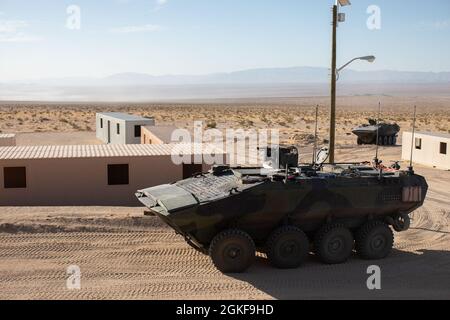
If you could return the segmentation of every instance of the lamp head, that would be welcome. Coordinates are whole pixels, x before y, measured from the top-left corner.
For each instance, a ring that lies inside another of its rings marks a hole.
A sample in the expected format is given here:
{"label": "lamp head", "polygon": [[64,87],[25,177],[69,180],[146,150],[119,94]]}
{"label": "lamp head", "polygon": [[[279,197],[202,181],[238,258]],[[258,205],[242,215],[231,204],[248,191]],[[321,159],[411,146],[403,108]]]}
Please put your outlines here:
{"label": "lamp head", "polygon": [[350,1],[348,0],[338,0],[339,4],[342,6],[346,6],[351,5]]}
{"label": "lamp head", "polygon": [[361,60],[364,60],[370,63],[373,63],[376,59],[376,57],[374,56],[366,56],[358,58]]}

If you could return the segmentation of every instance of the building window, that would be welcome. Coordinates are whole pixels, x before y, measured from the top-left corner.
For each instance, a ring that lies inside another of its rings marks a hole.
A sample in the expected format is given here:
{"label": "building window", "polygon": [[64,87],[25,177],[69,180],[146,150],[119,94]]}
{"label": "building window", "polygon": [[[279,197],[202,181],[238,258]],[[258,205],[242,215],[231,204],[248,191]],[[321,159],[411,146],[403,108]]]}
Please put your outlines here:
{"label": "building window", "polygon": [[117,126],[117,135],[120,135],[120,125],[118,122],[116,126]]}
{"label": "building window", "polygon": [[103,120],[104,119],[100,118],[100,128],[103,128]]}
{"label": "building window", "polygon": [[447,143],[445,143],[441,142],[440,145],[440,154],[446,155],[447,153]]}
{"label": "building window", "polygon": [[11,188],[26,188],[27,184],[26,183],[26,168],[24,167],[5,167],[4,170],[4,188],[8,189]]}
{"label": "building window", "polygon": [[129,165],[127,164],[115,164],[113,165],[108,165],[108,185],[128,185],[129,183]]}
{"label": "building window", "polygon": [[422,148],[422,139],[420,138],[415,138],[415,147],[417,150],[421,150]]}
{"label": "building window", "polygon": [[141,126],[139,125],[135,125],[134,128],[134,133],[135,137],[141,137]]}

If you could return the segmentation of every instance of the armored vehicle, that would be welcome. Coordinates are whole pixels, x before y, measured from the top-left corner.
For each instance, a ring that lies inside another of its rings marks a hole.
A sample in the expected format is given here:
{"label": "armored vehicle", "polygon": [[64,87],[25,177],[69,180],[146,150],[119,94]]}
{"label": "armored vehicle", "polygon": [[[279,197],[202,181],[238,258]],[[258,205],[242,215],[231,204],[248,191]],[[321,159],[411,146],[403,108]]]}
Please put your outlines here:
{"label": "armored vehicle", "polygon": [[[391,227],[398,232],[408,230],[410,221],[409,214],[423,204],[428,187],[424,177],[415,174],[412,170],[402,171],[384,167],[377,161],[375,165],[355,163],[325,165],[321,163],[298,165],[298,153],[296,147],[278,149],[278,167],[252,168],[217,166],[207,173],[198,174],[188,179],[139,191],[135,194],[140,201],[185,239],[188,244],[205,254],[209,254],[215,266],[224,273],[244,272],[253,262],[256,250],[266,254],[270,263],[276,268],[297,268],[304,262],[312,249],[321,261],[328,264],[343,263],[349,258],[354,248],[363,259],[384,259],[391,251],[394,239]],[[274,151],[269,148],[268,153]]]}
{"label": "armored vehicle", "polygon": [[397,141],[397,136],[401,128],[397,124],[381,123],[377,124],[377,121],[370,119],[368,124],[355,128],[352,132],[358,137],[357,141],[358,145],[367,144],[376,144],[378,141],[378,145],[385,145],[387,146],[392,145],[396,145]]}

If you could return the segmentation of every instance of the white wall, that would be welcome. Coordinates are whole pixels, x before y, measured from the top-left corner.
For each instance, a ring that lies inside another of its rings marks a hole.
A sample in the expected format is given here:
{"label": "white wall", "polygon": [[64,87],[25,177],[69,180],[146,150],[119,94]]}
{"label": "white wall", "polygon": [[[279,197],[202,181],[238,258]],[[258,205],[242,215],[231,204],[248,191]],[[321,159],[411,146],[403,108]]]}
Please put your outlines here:
{"label": "white wall", "polygon": [[[416,163],[438,168],[446,170],[450,170],[450,138],[438,137],[421,133],[416,133],[414,138],[422,139],[422,146],[420,150],[415,148],[415,141],[413,147],[413,162]],[[404,132],[402,140],[402,159],[410,161],[411,145],[412,132]],[[440,143],[442,142],[447,143],[447,155],[440,154]]]}
{"label": "white wall", "polygon": [[[125,142],[127,144],[140,144],[141,142],[141,136],[137,137],[135,137],[135,126],[137,125],[141,127],[145,126],[154,126],[155,124],[154,119],[150,119],[146,121],[127,121],[126,124],[126,129],[125,135],[126,133]],[[140,127],[139,132],[140,134],[142,132],[141,128]]]}

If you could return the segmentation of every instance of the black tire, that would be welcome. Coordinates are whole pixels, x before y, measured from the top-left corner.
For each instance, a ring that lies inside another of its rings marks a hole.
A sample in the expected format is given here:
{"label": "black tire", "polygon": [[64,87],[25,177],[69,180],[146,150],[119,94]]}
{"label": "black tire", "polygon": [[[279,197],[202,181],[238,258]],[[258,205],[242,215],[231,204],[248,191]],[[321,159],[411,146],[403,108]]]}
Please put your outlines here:
{"label": "black tire", "polygon": [[384,140],[382,136],[381,135],[378,139],[378,145],[381,146],[383,145]]}
{"label": "black tire", "polygon": [[394,236],[392,231],[390,227],[385,223],[381,221],[369,221],[358,230],[356,234],[356,250],[360,257],[364,259],[371,260],[375,260],[382,259],[388,256],[392,249],[394,241]]}
{"label": "black tire", "polygon": [[396,232],[400,232],[407,231],[410,227],[410,222],[411,222],[410,218],[408,214],[398,214],[397,216],[393,217],[393,222],[392,226],[393,228]]}
{"label": "black tire", "polygon": [[393,137],[393,146],[396,146],[397,144],[397,137]]}
{"label": "black tire", "polygon": [[309,252],[309,240],[303,231],[296,227],[292,226],[285,226],[275,230],[269,237],[266,244],[266,251],[269,261],[274,267],[282,269],[290,269],[297,268],[307,259]]}
{"label": "black tire", "polygon": [[354,244],[352,232],[342,224],[328,224],[324,226],[316,233],[314,242],[315,252],[321,261],[328,264],[336,264],[343,263],[348,260],[352,253]]}
{"label": "black tire", "polygon": [[357,144],[360,145],[364,144],[363,143],[362,139],[360,138],[357,139]]}
{"label": "black tire", "polygon": [[248,234],[238,229],[230,229],[222,232],[215,236],[210,245],[209,250],[209,254],[215,267],[220,271],[224,273],[241,273],[247,270],[253,262],[255,258],[255,251],[256,251],[254,242]]}
{"label": "black tire", "polygon": [[385,146],[389,145],[388,142],[388,137],[386,136],[384,136],[383,145]]}
{"label": "black tire", "polygon": [[391,137],[388,137],[388,145],[391,146],[393,145],[393,137],[389,136]]}

